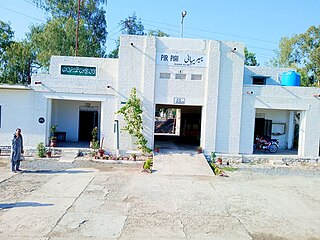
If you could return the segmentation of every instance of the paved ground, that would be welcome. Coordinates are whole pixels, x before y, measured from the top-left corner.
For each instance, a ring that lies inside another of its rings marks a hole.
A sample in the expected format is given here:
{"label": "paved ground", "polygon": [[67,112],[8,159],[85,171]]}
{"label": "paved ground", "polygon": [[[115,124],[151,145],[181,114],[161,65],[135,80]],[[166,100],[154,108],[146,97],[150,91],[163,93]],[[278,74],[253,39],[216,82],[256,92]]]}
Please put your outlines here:
{"label": "paved ground", "polygon": [[0,196],[0,239],[117,239],[278,239],[320,239],[320,178],[319,167],[303,166],[289,166],[273,167],[262,165],[239,165],[237,171],[229,172],[230,178],[212,176],[207,170],[201,171],[194,165],[201,164],[198,157],[185,154],[177,155],[160,155],[155,158],[155,170],[153,174],[141,173],[140,165],[132,164],[127,166],[76,161],[72,164],[68,163],[59,163],[55,160],[24,161],[21,167],[29,169],[24,174],[9,174],[5,160],[0,160]]}

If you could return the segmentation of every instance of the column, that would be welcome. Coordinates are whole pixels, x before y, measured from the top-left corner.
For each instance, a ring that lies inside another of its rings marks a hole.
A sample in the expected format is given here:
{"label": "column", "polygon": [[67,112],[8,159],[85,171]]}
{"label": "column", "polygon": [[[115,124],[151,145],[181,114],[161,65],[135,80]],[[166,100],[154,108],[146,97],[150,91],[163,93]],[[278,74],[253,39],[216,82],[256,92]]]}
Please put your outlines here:
{"label": "column", "polygon": [[287,144],[288,149],[292,149],[293,145],[294,137],[294,131],[295,127],[294,120],[295,112],[293,111],[289,111],[289,120],[288,129],[287,140],[288,146]]}

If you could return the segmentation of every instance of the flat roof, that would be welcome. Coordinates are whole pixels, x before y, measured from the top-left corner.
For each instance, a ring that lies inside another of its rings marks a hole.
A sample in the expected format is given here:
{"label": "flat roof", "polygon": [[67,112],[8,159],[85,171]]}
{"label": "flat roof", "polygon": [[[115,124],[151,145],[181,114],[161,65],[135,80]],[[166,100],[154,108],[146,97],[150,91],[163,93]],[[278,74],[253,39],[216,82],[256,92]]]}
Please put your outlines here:
{"label": "flat roof", "polygon": [[4,89],[19,90],[31,90],[32,88],[28,86],[20,85],[16,85],[4,84],[0,84],[0,89]]}

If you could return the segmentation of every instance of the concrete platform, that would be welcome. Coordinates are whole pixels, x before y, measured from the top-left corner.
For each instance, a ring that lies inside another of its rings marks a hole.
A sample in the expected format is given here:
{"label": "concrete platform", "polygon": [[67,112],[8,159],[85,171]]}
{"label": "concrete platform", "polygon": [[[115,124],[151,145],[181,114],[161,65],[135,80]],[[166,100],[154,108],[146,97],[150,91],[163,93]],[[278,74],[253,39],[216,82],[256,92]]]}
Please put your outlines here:
{"label": "concrete platform", "polygon": [[212,176],[214,175],[206,159],[203,154],[186,153],[182,153],[164,154],[166,153],[154,156],[154,164],[153,169],[155,170],[155,174],[166,175],[182,175],[203,176]]}

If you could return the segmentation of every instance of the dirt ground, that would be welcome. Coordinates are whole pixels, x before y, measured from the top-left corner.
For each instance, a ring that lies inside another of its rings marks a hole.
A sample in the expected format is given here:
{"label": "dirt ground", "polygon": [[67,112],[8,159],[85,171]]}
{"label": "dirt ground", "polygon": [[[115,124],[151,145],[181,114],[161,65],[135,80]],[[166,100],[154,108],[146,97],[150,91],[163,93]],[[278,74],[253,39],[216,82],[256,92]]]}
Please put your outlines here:
{"label": "dirt ground", "polygon": [[[320,239],[320,166],[278,166],[246,164],[232,165],[235,171],[228,172],[229,178],[216,176],[166,175],[141,173],[140,165],[127,165],[88,163],[74,163],[76,170],[69,170],[70,166],[53,163],[49,170],[38,166],[48,166],[47,162],[39,163],[26,162],[21,165],[28,170],[21,174],[14,174],[0,183],[0,239],[166,239],[254,239],[258,240],[269,239],[279,240],[292,239]],[[8,162],[0,159],[0,174],[9,170]],[[30,220],[35,222],[30,226]]]}

